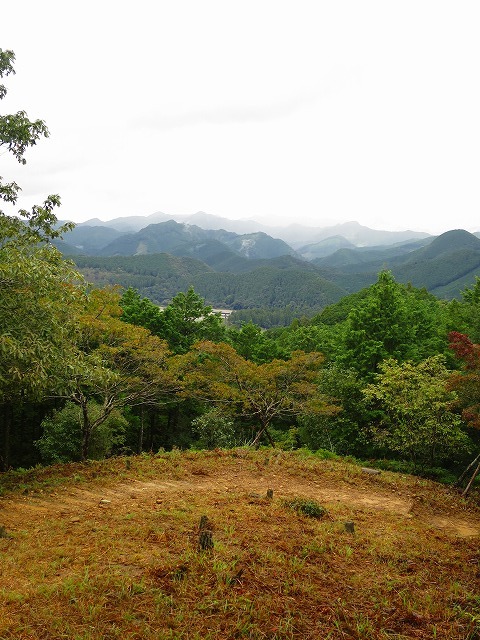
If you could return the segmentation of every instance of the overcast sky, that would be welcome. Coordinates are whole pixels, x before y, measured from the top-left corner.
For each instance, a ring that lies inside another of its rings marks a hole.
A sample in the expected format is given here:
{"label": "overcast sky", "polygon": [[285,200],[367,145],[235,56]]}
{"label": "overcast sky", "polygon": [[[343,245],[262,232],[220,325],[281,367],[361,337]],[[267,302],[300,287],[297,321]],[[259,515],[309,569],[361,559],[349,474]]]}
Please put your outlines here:
{"label": "overcast sky", "polygon": [[415,229],[436,233],[454,228],[480,231],[480,1],[311,0],[194,0],[78,1],[24,0],[4,3],[1,11],[0,48],[16,52],[16,75],[5,79],[9,92],[0,106],[3,115],[23,108],[31,118],[44,118],[52,134],[27,153],[27,165],[22,167],[0,150],[0,175],[24,187],[20,207],[41,202],[48,193],[60,193],[63,203],[58,217],[77,221],[154,213],[190,214],[200,210],[229,218],[249,218],[278,223],[300,222],[314,226],[353,220],[378,229]]}

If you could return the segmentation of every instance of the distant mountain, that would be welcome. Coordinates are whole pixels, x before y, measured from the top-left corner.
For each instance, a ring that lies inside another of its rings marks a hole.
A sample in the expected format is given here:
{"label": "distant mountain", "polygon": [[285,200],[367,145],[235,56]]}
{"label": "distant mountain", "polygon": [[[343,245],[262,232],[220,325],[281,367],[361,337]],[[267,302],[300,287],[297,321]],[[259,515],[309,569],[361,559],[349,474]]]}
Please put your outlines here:
{"label": "distant mountain", "polygon": [[375,230],[361,225],[357,222],[348,222],[316,230],[318,229],[311,229],[310,239],[319,242],[333,236],[341,236],[356,246],[365,246],[388,245],[414,239],[427,238],[430,234],[422,232],[408,231],[401,231],[397,232],[391,231]]}
{"label": "distant mountain", "polygon": [[347,265],[360,271],[369,270],[379,270],[396,258],[409,254],[418,249],[431,243],[434,238],[430,237],[423,239],[398,243],[386,246],[360,247],[352,246],[340,249],[322,258],[316,258],[311,261],[319,267],[336,268],[341,268]]}
{"label": "distant mountain", "polygon": [[476,275],[480,275],[480,239],[465,230],[451,230],[437,237],[427,246],[413,252],[401,259],[397,259],[397,263],[393,268],[393,272],[400,281],[410,282],[415,286],[424,286],[431,292],[440,297],[458,297],[459,292],[467,283],[471,283]]}
{"label": "distant mountain", "polygon": [[340,286],[353,292],[376,281],[379,270],[389,268],[399,282],[410,283],[417,287],[424,287],[430,292],[442,298],[450,298],[459,297],[462,289],[473,282],[476,275],[480,276],[480,239],[465,230],[452,230],[438,236],[425,245],[411,250],[411,245],[403,245],[404,254],[393,253],[394,248],[380,252],[342,249],[328,257],[313,261],[323,275]]}
{"label": "distant mountain", "polygon": [[107,221],[102,221],[97,218],[93,218],[79,224],[76,226],[101,226],[115,229],[125,233],[134,233],[151,224],[168,221],[174,218],[161,212],[157,212],[147,216],[132,216],[120,217]]}
{"label": "distant mountain", "polygon": [[99,253],[106,256],[110,255],[140,255],[165,252],[180,256],[190,256],[206,261],[207,256],[229,252],[237,256],[249,259],[268,259],[284,255],[295,255],[294,250],[283,241],[269,236],[261,232],[241,235],[223,230],[205,230],[195,225],[180,223],[171,220],[165,222],[149,225],[136,233],[123,235],[107,245]]}
{"label": "distant mountain", "polygon": [[114,228],[102,226],[79,225],[63,235],[63,244],[70,245],[69,253],[83,253],[91,255],[95,255],[111,242],[122,236],[124,232],[122,232]]}
{"label": "distant mountain", "polygon": [[338,235],[336,236],[332,236],[320,241],[306,245],[297,249],[297,253],[307,260],[312,260],[330,255],[339,250],[340,249],[349,248],[353,248],[356,246],[342,236]]}
{"label": "distant mountain", "polygon": [[217,230],[222,229],[240,234],[249,233],[260,231],[266,232],[270,229],[264,225],[253,220],[232,220],[199,211],[193,214],[166,214],[162,212],[156,212],[147,216],[131,216],[115,218],[108,221],[102,221],[98,218],[94,218],[78,224],[78,226],[102,226],[116,229],[125,232],[133,233],[139,231],[151,224],[155,224],[173,220],[180,223],[193,224],[204,229],[210,229]]}
{"label": "distant mountain", "polygon": [[308,244],[317,243],[334,236],[341,236],[356,246],[365,246],[386,245],[409,240],[428,237],[427,233],[411,231],[396,232],[376,230],[363,226],[356,222],[349,222],[332,226],[322,226],[312,227],[299,224],[293,224],[286,226],[268,226],[251,219],[232,220],[202,212],[186,215],[175,215],[157,212],[147,216],[132,216],[115,218],[109,221],[104,221],[94,218],[80,224],[77,226],[101,226],[115,229],[122,232],[132,233],[137,232],[151,224],[155,224],[173,220],[177,222],[198,226],[206,230],[224,230],[243,235],[253,233],[262,232],[272,237],[283,240],[295,249]]}

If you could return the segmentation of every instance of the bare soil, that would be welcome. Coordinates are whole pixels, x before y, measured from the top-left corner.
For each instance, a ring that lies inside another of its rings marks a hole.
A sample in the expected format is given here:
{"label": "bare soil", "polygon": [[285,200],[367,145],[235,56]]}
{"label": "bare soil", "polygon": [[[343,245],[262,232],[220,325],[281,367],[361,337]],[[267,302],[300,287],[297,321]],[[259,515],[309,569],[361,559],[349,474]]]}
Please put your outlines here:
{"label": "bare soil", "polygon": [[261,473],[249,470],[225,468],[214,475],[194,471],[187,480],[138,481],[134,477],[111,486],[69,487],[44,495],[5,498],[0,501],[0,515],[2,524],[7,530],[24,529],[30,521],[62,515],[67,518],[81,517],[98,509],[114,509],[117,513],[128,512],[134,503],[139,507],[154,504],[171,503],[180,497],[184,499],[200,493],[209,494],[213,501],[224,493],[246,494],[252,498],[264,496],[268,487],[274,490],[274,495],[284,498],[301,495],[318,501],[327,506],[332,502],[347,505],[358,511],[364,509],[387,512],[417,521],[456,537],[471,537],[480,535],[480,518],[471,514],[458,516],[449,509],[437,512],[420,496],[401,493],[396,487],[388,491],[382,484],[375,486],[375,480],[368,478],[369,487],[361,486],[362,478],[355,480],[355,486],[347,481],[333,482],[322,479],[309,480],[275,473],[268,470]]}

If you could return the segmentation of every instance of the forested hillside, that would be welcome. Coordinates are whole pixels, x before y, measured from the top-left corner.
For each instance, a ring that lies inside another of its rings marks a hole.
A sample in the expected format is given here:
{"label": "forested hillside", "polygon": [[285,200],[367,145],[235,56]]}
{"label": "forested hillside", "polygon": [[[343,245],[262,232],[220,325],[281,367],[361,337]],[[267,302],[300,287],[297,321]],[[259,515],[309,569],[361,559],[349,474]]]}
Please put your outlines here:
{"label": "forested hillside", "polygon": [[327,305],[338,300],[348,292],[324,278],[313,265],[305,264],[289,256],[268,260],[250,260],[221,251],[209,259],[210,265],[206,262],[184,257],[180,258],[167,254],[157,254],[106,258],[79,256],[75,257],[75,263],[87,279],[99,286],[107,284],[117,284],[127,288],[133,285],[140,293],[161,305],[169,302],[179,290],[186,290],[190,285],[214,307],[236,309],[266,307],[274,309],[288,305],[292,306],[298,313],[319,311]]}
{"label": "forested hillside", "polygon": [[326,267],[332,269],[332,280],[341,286],[348,288],[349,277],[362,279],[369,284],[381,268],[390,268],[398,280],[405,283],[409,282],[418,287],[422,287],[442,298],[458,298],[462,289],[473,282],[476,275],[480,275],[480,240],[474,235],[463,230],[451,230],[431,240],[405,244],[380,250],[343,249],[325,258],[314,260],[315,264],[322,268]]}
{"label": "forested hillside", "polygon": [[[105,257],[74,256],[75,262],[87,279],[97,285],[116,284],[126,288],[133,286],[143,295],[160,304],[167,304],[179,290],[186,290],[190,285],[214,307],[246,310],[236,316],[241,319],[263,319],[262,326],[267,327],[287,323],[293,319],[288,313],[282,318],[277,314],[280,308],[287,306],[299,316],[311,316],[349,293],[355,292],[374,283],[380,270],[389,268],[399,282],[409,283],[433,293],[442,299],[459,299],[464,288],[472,285],[480,271],[480,239],[466,231],[459,230],[448,232],[434,239],[420,240],[382,248],[350,248],[340,249],[327,257],[310,262],[287,255],[270,259],[246,258],[217,240],[204,241],[193,251],[188,243],[175,246],[181,257],[164,254]],[[197,258],[186,258],[193,252]]]}

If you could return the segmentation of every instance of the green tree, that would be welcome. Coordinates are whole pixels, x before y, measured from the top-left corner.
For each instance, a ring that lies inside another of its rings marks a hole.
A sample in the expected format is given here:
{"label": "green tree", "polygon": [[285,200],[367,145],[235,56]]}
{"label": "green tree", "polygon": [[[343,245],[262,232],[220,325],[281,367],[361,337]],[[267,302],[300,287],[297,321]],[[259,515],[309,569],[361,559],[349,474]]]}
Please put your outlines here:
{"label": "green tree", "polygon": [[286,358],[287,354],[285,349],[283,349],[279,346],[278,342],[268,337],[265,332],[258,326],[250,322],[242,325],[240,329],[232,328],[228,329],[228,341],[241,356],[258,364],[280,358]]}
{"label": "green tree", "polygon": [[[35,444],[41,453],[42,461],[47,464],[65,463],[82,460],[82,446],[84,421],[81,408],[72,402],[68,402],[65,406],[44,419],[42,423],[43,435]],[[103,422],[99,423],[89,440],[87,455],[88,459],[101,459],[112,453],[115,447],[123,444],[127,425],[127,421],[120,411],[116,410],[111,412]],[[88,406],[87,411],[93,422],[103,414],[103,408],[92,400]]]}
{"label": "green tree", "polygon": [[448,325],[450,330],[465,334],[476,344],[480,343],[480,278],[476,276],[475,281],[472,287],[466,288],[461,292],[462,296],[462,301],[453,300],[448,306]]}
{"label": "green tree", "polygon": [[365,430],[369,415],[362,391],[364,384],[356,371],[352,369],[344,369],[335,363],[331,363],[323,369],[319,384],[319,390],[326,397],[332,398],[339,409],[338,412],[321,415],[308,415],[301,418],[300,437],[310,449],[325,449],[343,455],[365,455],[371,452]]}
{"label": "green tree", "polygon": [[[58,196],[52,195],[40,206],[35,206],[29,211],[21,209],[18,216],[0,211],[0,404],[2,408],[0,423],[3,433],[2,467],[7,468],[10,463],[10,442],[12,426],[13,406],[30,401],[36,401],[66,385],[71,364],[75,359],[74,340],[78,311],[82,304],[83,292],[80,276],[52,245],[50,241],[60,236],[70,225],[58,226],[54,210],[60,203]],[[13,114],[0,116],[0,145],[21,164],[25,164],[24,154],[28,148],[35,145],[40,138],[49,135],[43,120],[30,121],[23,110]],[[0,177],[0,199],[12,206],[17,204],[20,188],[16,182],[6,182]],[[0,79],[14,73],[14,52],[0,50]],[[6,96],[6,87],[0,84],[0,100]]]}
{"label": "green tree", "polygon": [[358,306],[349,313],[346,323],[343,350],[338,359],[345,366],[356,369],[363,377],[370,378],[377,371],[381,362],[389,357],[401,362],[409,359],[418,361],[446,349],[446,336],[442,337],[443,325],[440,305],[431,301],[429,295],[397,283],[390,271],[384,271],[379,274],[377,283],[371,286],[369,293]]}
{"label": "green tree", "polygon": [[123,293],[119,302],[122,312],[121,319],[125,322],[146,328],[153,333],[157,334],[159,330],[161,312],[160,308],[147,298],[142,298],[136,289],[130,287]]}
{"label": "green tree", "polygon": [[192,426],[199,439],[197,445],[203,448],[212,449],[219,447],[224,448],[230,448],[235,446],[236,442],[234,422],[231,418],[223,414],[219,407],[214,407],[192,421]]}
{"label": "green tree", "polygon": [[155,333],[167,341],[171,350],[178,354],[187,352],[196,341],[203,340],[220,341],[224,338],[226,330],[222,319],[219,313],[214,313],[211,306],[205,305],[205,301],[195,293],[191,286],[186,293],[181,292],[176,295],[160,315]]}
{"label": "green tree", "polygon": [[450,375],[445,365],[444,357],[439,355],[427,359],[417,364],[410,362],[399,363],[392,359],[386,360],[379,365],[380,372],[376,377],[376,381],[364,388],[364,395],[373,407],[381,412],[381,417],[373,428],[373,432],[378,442],[394,453],[421,466],[429,465],[433,466],[455,458],[469,450],[470,443],[459,416],[452,410],[456,395],[446,387]]}
{"label": "green tree", "polygon": [[[25,245],[32,245],[39,241],[60,237],[62,233],[69,229],[73,225],[65,225],[58,228],[57,219],[53,211],[60,203],[58,195],[50,195],[42,206],[35,205],[30,212],[21,208],[19,212],[20,217],[14,216],[8,216],[0,210],[0,239],[3,246],[12,238],[16,247],[21,239]],[[0,148],[4,147],[21,164],[26,164],[25,153],[28,148],[36,145],[40,137],[48,137],[49,133],[44,121],[39,119],[30,121],[25,111],[19,111],[14,114],[0,115]],[[21,188],[16,182],[6,182],[0,176],[0,200],[16,206]],[[12,51],[0,49],[0,79],[15,73],[14,66],[15,56]],[[7,90],[4,84],[0,84],[0,101],[6,96]]]}
{"label": "green tree", "polygon": [[309,324],[305,326],[301,326],[295,325],[283,331],[278,340],[281,346],[289,351],[301,350],[307,352],[317,351],[323,353],[327,360],[334,360],[340,345],[342,343],[344,330],[344,323],[340,323],[332,326],[320,324]]}

